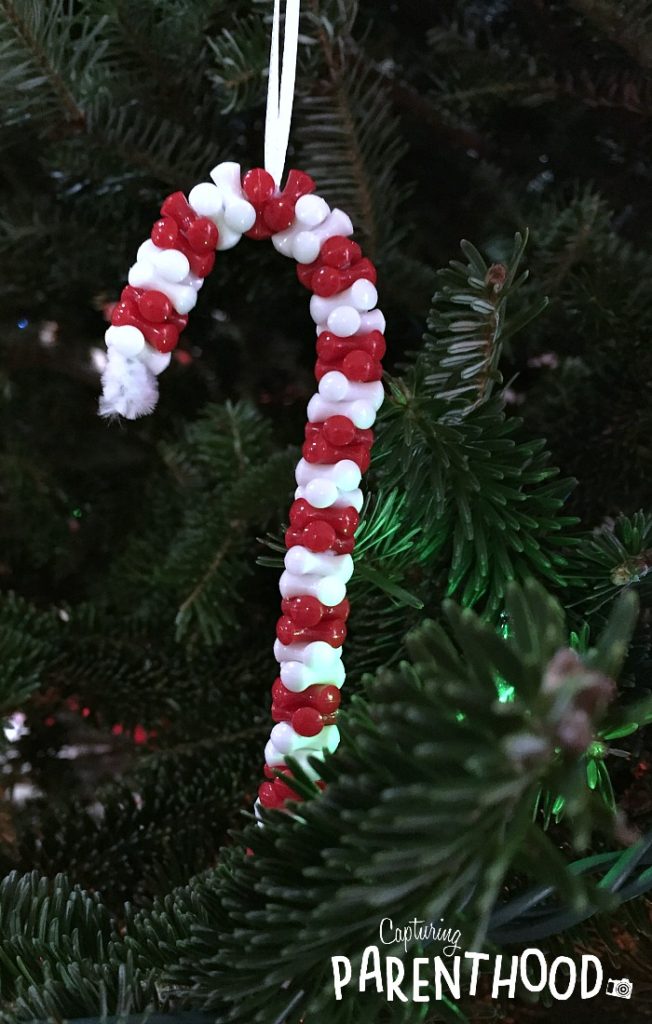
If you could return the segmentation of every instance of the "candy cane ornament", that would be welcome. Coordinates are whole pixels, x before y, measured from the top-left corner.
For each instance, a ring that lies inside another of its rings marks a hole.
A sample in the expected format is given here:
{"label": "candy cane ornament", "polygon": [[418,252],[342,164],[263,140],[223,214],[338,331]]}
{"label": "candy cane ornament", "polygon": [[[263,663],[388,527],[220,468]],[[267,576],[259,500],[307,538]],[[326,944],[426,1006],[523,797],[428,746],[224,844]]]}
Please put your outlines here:
{"label": "candy cane ornament", "polygon": [[381,360],[385,352],[385,319],[377,306],[376,269],[352,239],[353,225],[348,215],[315,194],[313,178],[298,170],[289,171],[284,188],[280,188],[288,142],[293,99],[299,25],[299,0],[287,0],[282,69],[279,65],[280,0],[274,2],[265,139],[265,169],[255,167],[242,177],[238,163],[222,162],[210,172],[211,182],[198,183],[186,197],[179,191],[165,199],[149,239],[142,244],[106,333],[107,361],[102,376],[101,416],[133,419],[152,412],[158,399],[157,376],[167,367],[206,276],[213,270],[216,253],[234,247],[244,234],[256,240],[270,239],[279,253],[296,261],[299,281],[312,293],[309,309],[317,332],[315,375],[318,389],[309,402],[302,455],[295,472],[297,486],[285,538],[287,551],[280,583],[282,617],[277,622],[274,653],[280,672],[272,688],[273,728],[265,748],[265,776],[254,808],[282,808],[288,799],[299,799],[287,781],[292,776],[286,760],[291,756],[320,787],[324,786],[314,765],[338,747],[337,716],[345,673],[342,655],[349,609],[345,588],[353,573],[354,536],[363,502],[360,480],[369,466],[374,420],[383,400]]}
{"label": "candy cane ornament", "polygon": [[157,400],[157,376],[166,368],[206,275],[212,270],[217,252],[234,247],[243,234],[257,240],[270,238],[277,251],[296,260],[298,279],[312,294],[309,308],[317,333],[315,374],[318,388],[310,400],[302,454],[295,473],[297,486],[285,538],[287,553],[279,585],[282,601],[274,652],[280,672],[272,688],[273,728],[265,749],[265,780],[260,786],[257,807],[282,808],[288,799],[299,799],[284,779],[292,776],[286,761],[290,756],[320,785],[314,764],[338,746],[337,716],[345,673],[342,654],[349,608],[345,590],[353,572],[354,536],[363,502],[360,480],[369,467],[374,421],[383,400],[381,360],[385,352],[385,319],[377,306],[376,269],[350,237],[354,230],[349,217],[314,194],[314,182],[307,174],[292,169],[282,192],[265,169],[251,169],[241,180],[239,164],[221,163],[211,173],[212,183],[198,184],[187,198],[178,192],[165,199],[149,240],[142,244],[106,333],[108,355],[99,410],[104,417],[118,414],[130,419],[152,412]]}

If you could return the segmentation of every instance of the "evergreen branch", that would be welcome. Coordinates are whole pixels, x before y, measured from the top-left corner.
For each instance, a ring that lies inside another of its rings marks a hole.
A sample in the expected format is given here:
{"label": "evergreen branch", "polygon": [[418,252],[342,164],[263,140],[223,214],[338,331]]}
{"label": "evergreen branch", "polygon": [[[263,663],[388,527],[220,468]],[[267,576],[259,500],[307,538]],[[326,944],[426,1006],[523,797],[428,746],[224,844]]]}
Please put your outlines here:
{"label": "evergreen branch", "polygon": [[145,111],[137,101],[131,100],[124,104],[116,103],[113,97],[107,94],[100,94],[87,110],[87,132],[102,152],[104,161],[109,157],[113,162],[118,156],[122,169],[125,162],[159,182],[178,186],[180,181],[194,182],[204,170],[206,154],[216,140],[209,141],[196,131],[189,138],[187,125]]}
{"label": "evergreen branch", "polygon": [[[68,943],[68,922],[44,959],[36,922],[52,883],[13,879],[0,894],[5,920],[37,888],[35,910],[4,933],[0,946],[6,967],[5,1007],[17,1021],[67,1010],[69,1016],[160,1005],[161,1000],[186,998],[212,1012],[217,1021],[262,1023],[306,1014],[338,1024],[350,1021],[348,1000],[334,1004],[324,965],[333,951],[349,956],[355,966],[382,917],[458,920],[471,949],[482,946],[503,881],[517,872],[538,888],[552,885],[572,924],[579,909],[603,913],[631,894],[628,882],[616,897],[607,885],[594,885],[563,858],[531,818],[534,796],[542,784],[563,791],[569,806],[565,835],[568,843],[582,844],[594,828],[611,830],[615,822],[587,785],[582,760],[593,729],[604,723],[613,683],[603,672],[621,666],[636,612],[636,602],[625,598],[589,663],[567,660],[567,634],[561,607],[536,585],[509,588],[508,612],[511,629],[506,639],[471,613],[447,604],[448,632],[436,623],[423,624],[409,640],[410,661],[367,682],[369,705],[358,699],[344,723],[342,745],[322,766],[327,791],[302,802],[299,815],[265,811],[265,828],[249,825],[235,846],[224,851],[220,865],[138,913],[127,912],[120,935],[103,908],[80,894],[73,898],[88,910],[78,949]],[[633,875],[636,850],[630,850],[610,873],[609,880]],[[510,683],[516,696],[512,703],[497,702],[498,681]],[[388,947],[387,952],[404,958],[422,947]],[[370,1021],[383,1005],[381,994],[366,1009]],[[65,905],[69,891],[59,879]]]}
{"label": "evergreen branch", "polygon": [[355,7],[337,13],[345,23],[339,26],[337,35],[321,0],[311,0],[308,10],[326,69],[326,78],[322,83],[323,91],[316,95],[314,91],[299,93],[298,107],[302,114],[303,124],[299,131],[304,166],[318,180],[326,195],[348,212],[361,233],[365,249],[372,258],[387,244],[399,200],[393,177],[395,168],[404,151],[404,144],[399,140],[397,118],[388,114],[388,92],[368,62],[350,55],[345,26],[355,18]]}
{"label": "evergreen branch", "polygon": [[84,130],[87,114],[81,104],[90,75],[103,61],[106,51],[106,42],[101,36],[107,18],[91,19],[69,0],[56,0],[46,5],[34,0],[0,0],[0,11],[4,16],[4,27],[0,27],[0,86],[5,88],[10,98],[5,118],[8,124],[27,117],[43,121],[45,129],[52,131],[47,121],[52,109],[48,100],[55,100],[55,107],[63,111],[67,125],[75,131]]}
{"label": "evergreen branch", "polygon": [[54,614],[40,614],[15,595],[0,595],[0,716],[5,716],[19,708],[42,682],[44,670],[48,663],[48,658],[52,651],[52,643],[57,632],[57,623]]}
{"label": "evergreen branch", "polygon": [[253,16],[245,19],[235,19],[229,28],[223,28],[218,38],[209,38],[208,42],[216,61],[216,68],[208,74],[222,98],[221,108],[224,114],[250,107],[261,99],[268,64],[267,41],[267,26],[262,18]]}
{"label": "evergreen branch", "polygon": [[[41,17],[45,12],[42,5],[37,3],[23,4],[21,10],[13,0],[0,0],[0,9],[13,29],[18,42],[31,56],[32,62],[42,74],[42,79],[50,83],[52,90],[59,100],[71,123],[80,127],[84,124],[85,116],[53,61],[51,54],[47,52],[44,42],[52,31],[52,22],[71,17],[72,8],[65,10],[63,0],[51,5],[50,20],[41,21]],[[35,80],[24,80],[18,88],[28,89],[40,84],[39,78]]]}
{"label": "evergreen branch", "polygon": [[[206,590],[221,566],[234,541],[233,533],[230,533],[223,541],[205,572],[203,576],[199,579],[192,591],[179,607],[176,619],[178,627],[182,628],[184,623],[192,612],[193,605],[204,596]],[[241,530],[244,524],[236,521],[230,524],[231,530],[237,533]]]}
{"label": "evergreen branch", "polygon": [[501,382],[498,363],[504,343],[541,311],[546,302],[538,298],[506,312],[507,301],[523,285],[527,275],[519,270],[525,240],[517,234],[511,260],[489,267],[475,248],[464,242],[467,264],[453,262],[441,274],[429,326],[438,333],[427,335],[425,347],[402,380],[390,382],[391,396],[382,412],[376,468],[384,488],[405,490],[409,521],[422,526],[424,546],[432,558],[447,559],[449,594],[460,594],[462,602],[472,604],[484,599],[491,614],[499,611],[507,581],[536,573],[561,585],[567,560],[555,538],[575,520],[557,515],[574,483],[568,480],[551,481],[558,472],[550,467],[544,441],[517,440],[522,421],[506,418],[503,399],[491,397],[493,387]]}
{"label": "evergreen branch", "polygon": [[594,74],[587,69],[577,73],[567,70],[558,72],[557,88],[560,94],[576,98],[591,108],[624,110],[647,119],[652,116],[652,80],[648,73],[632,73],[629,69],[623,70],[616,69]]}
{"label": "evergreen branch", "polygon": [[612,41],[620,47],[644,68],[652,70],[652,11],[647,0],[635,0],[629,3],[625,9],[622,5],[612,3],[607,0],[571,0],[571,5],[583,15]]}
{"label": "evergreen branch", "polygon": [[[56,805],[32,807],[32,815],[38,808],[40,825],[38,830],[18,824],[17,855],[9,857],[4,853],[5,868],[36,869],[51,877],[64,870],[91,891],[102,891],[104,903],[120,914],[124,900],[139,906],[179,885],[211,864],[227,836],[227,829],[235,825],[246,792],[254,787],[256,769],[250,757],[252,734],[243,730],[239,738],[231,737],[201,743],[187,752],[177,749],[149,755],[121,779],[99,787],[89,802],[76,799]],[[260,729],[254,739],[260,743]]]}
{"label": "evergreen branch", "polygon": [[[503,944],[523,941],[530,942],[562,933],[595,915],[597,907],[590,902],[586,908],[574,911],[556,904],[542,906],[554,892],[554,886],[546,886],[523,894],[503,904],[493,912],[488,934],[493,941]],[[642,838],[633,846],[622,852],[593,855],[568,865],[573,874],[586,874],[598,871],[605,871],[597,886],[603,891],[612,892],[621,904],[652,888],[652,853],[652,834]]]}
{"label": "evergreen branch", "polygon": [[527,278],[527,272],[519,275],[518,271],[528,237],[527,231],[524,236],[516,233],[512,255],[506,263],[487,264],[475,247],[465,240],[460,244],[468,263],[451,261],[449,268],[439,272],[439,287],[435,293],[420,363],[425,369],[424,385],[440,398],[468,414],[490,398],[494,384],[502,382],[497,368],[505,341],[539,315],[548,303],[545,298],[524,307],[507,319],[507,304]]}
{"label": "evergreen branch", "polygon": [[590,614],[612,603],[618,594],[625,590],[636,589],[647,604],[652,593],[652,516],[640,510],[631,517],[621,516],[614,522],[607,523],[583,538],[576,555],[578,583],[582,585],[581,596],[576,600],[586,614]]}

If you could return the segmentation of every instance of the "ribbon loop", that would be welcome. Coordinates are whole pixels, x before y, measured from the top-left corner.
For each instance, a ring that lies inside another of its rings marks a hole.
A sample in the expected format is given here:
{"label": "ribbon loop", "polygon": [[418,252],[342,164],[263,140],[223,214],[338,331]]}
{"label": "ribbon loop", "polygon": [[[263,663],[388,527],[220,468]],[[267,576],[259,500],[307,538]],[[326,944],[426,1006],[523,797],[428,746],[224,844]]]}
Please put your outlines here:
{"label": "ribbon loop", "polygon": [[280,0],[275,0],[270,51],[270,60],[265,128],[264,159],[265,168],[272,176],[277,186],[281,184],[288,146],[295,86],[299,28],[300,0],[286,0],[283,49],[282,60],[280,60]]}

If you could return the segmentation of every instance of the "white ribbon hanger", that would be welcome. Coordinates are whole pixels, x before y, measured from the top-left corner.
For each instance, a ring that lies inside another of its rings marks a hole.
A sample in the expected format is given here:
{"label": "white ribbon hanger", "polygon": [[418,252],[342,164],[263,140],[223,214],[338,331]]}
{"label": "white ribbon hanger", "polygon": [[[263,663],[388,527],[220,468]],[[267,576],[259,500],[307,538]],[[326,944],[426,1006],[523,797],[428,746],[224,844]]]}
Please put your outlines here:
{"label": "white ribbon hanger", "polygon": [[295,86],[300,10],[300,0],[286,0],[283,51],[281,62],[279,53],[280,35],[280,0],[275,0],[271,42],[264,147],[264,165],[279,188],[283,174],[288,146]]}

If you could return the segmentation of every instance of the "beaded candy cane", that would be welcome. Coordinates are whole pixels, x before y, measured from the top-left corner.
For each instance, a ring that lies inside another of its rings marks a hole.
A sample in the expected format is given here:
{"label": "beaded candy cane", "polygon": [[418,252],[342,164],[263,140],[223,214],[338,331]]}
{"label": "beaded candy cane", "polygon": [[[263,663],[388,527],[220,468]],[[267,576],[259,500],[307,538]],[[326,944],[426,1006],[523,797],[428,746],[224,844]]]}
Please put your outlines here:
{"label": "beaded candy cane", "polygon": [[205,278],[214,266],[215,252],[235,247],[243,234],[258,240],[270,238],[277,251],[296,260],[299,281],[312,292],[309,311],[317,327],[316,393],[310,399],[301,460],[296,467],[296,489],[285,537],[287,551],[280,583],[282,617],[277,622],[274,654],[281,671],[272,688],[272,717],[275,723],[265,749],[265,780],[260,786],[256,807],[281,808],[288,799],[299,799],[285,780],[292,775],[285,760],[291,756],[318,785],[323,785],[311,761],[321,761],[339,745],[337,715],[345,672],[341,656],[349,610],[345,586],[352,576],[354,537],[362,504],[361,477],[369,465],[374,420],[383,400],[381,360],[385,351],[385,319],[377,307],[376,270],[350,236],[354,232],[350,217],[314,193],[315,183],[306,173],[290,170],[284,190],[278,189],[287,145],[298,28],[298,0],[288,3],[284,60],[290,67],[278,93],[277,59],[279,8],[276,0],[272,45],[266,140],[266,169],[252,169],[241,178],[239,164],[224,161],[211,172],[212,183],[197,184],[186,198],[180,191],[165,199],[150,238],[142,244],[106,333],[107,361],[102,377],[101,415],[134,418],[152,412],[158,397],[157,377],[167,366]]}

